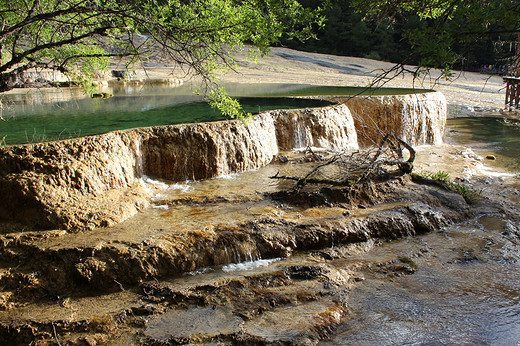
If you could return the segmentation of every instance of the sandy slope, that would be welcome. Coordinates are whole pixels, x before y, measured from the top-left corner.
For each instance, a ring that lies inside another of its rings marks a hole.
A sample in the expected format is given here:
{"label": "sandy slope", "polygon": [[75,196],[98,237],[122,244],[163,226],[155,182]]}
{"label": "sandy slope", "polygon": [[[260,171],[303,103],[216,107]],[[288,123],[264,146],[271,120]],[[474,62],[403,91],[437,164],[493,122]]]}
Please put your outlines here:
{"label": "sandy slope", "polygon": [[[270,57],[259,59],[257,63],[240,63],[239,74],[234,73],[224,76],[223,80],[236,80],[252,82],[258,81],[281,82],[293,82],[313,84],[348,85],[367,86],[385,70],[390,70],[395,64],[367,59],[301,52],[285,48],[272,48]],[[410,72],[405,75],[388,75],[395,78],[388,80],[385,86],[431,88],[443,92],[450,104],[462,104],[483,107],[502,108],[504,101],[504,84],[501,77],[476,73],[455,71],[457,78],[452,81],[438,80],[440,74],[434,70],[430,76],[414,80],[413,76]]]}
{"label": "sandy slope", "polygon": [[[320,85],[363,86],[369,85],[385,70],[390,70],[395,64],[368,59],[302,52],[285,48],[272,48],[269,57],[259,58],[256,63],[246,60],[247,50],[242,51],[235,54],[238,61],[237,73],[231,72],[220,75],[221,80],[231,82],[244,82],[253,83],[258,82],[299,83]],[[385,86],[398,87],[405,87],[432,88],[444,93],[450,104],[466,105],[474,107],[493,108],[499,109],[504,107],[505,87],[501,77],[484,74],[469,72],[454,71],[456,78],[452,81],[440,80],[438,71],[433,71],[429,76],[414,80],[412,73],[389,76],[396,77],[386,81]],[[178,78],[186,78],[185,72],[177,68],[173,68],[164,64],[149,62],[145,64],[148,75],[152,78],[159,78],[173,75]]]}

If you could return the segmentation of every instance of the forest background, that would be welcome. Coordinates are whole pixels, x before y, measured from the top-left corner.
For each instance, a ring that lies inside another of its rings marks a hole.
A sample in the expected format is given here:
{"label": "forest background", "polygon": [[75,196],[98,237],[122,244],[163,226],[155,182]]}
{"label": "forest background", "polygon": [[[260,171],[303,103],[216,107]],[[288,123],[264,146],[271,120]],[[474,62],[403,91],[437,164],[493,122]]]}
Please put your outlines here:
{"label": "forest background", "polygon": [[512,63],[512,58],[517,50],[517,30],[520,5],[507,1],[369,1],[343,0],[301,0],[300,3],[307,8],[322,8],[326,21],[323,27],[315,27],[316,37],[303,42],[296,40],[282,40],[282,44],[290,48],[304,51],[365,58],[405,64],[443,68],[447,65],[458,70],[497,73],[503,74],[507,65]]}

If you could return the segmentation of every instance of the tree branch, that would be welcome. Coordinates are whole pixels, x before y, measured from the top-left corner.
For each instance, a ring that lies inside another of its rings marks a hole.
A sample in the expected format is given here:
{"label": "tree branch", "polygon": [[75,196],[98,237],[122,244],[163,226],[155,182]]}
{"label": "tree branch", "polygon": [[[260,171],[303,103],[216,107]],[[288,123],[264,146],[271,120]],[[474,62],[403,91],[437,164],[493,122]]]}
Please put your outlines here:
{"label": "tree branch", "polygon": [[0,67],[0,73],[7,71],[8,69],[21,62],[26,58],[35,53],[42,50],[49,49],[66,45],[76,43],[86,38],[91,37],[97,35],[102,35],[108,30],[114,27],[106,26],[108,27],[101,27],[87,33],[78,36],[63,40],[59,41],[46,43],[47,44],[38,45],[26,51],[21,54],[15,54],[10,61]]}
{"label": "tree branch", "polygon": [[[298,190],[308,184],[322,184],[336,186],[343,186],[348,187],[388,175],[388,171],[383,167],[388,166],[397,166],[397,173],[402,174],[411,172],[415,158],[415,150],[406,142],[391,133],[387,133],[382,139],[373,156],[371,156],[373,151],[356,152],[349,155],[339,154],[333,155],[331,159],[324,163],[319,165],[308,172],[305,176],[301,177],[280,175],[279,172],[269,178],[297,181],[294,189]],[[325,172],[321,172],[321,177],[312,177],[316,174],[323,168],[330,165],[336,165],[338,169],[342,172],[340,176],[336,178],[332,178],[330,173]],[[403,147],[410,152],[410,157],[405,161],[402,153]]]}

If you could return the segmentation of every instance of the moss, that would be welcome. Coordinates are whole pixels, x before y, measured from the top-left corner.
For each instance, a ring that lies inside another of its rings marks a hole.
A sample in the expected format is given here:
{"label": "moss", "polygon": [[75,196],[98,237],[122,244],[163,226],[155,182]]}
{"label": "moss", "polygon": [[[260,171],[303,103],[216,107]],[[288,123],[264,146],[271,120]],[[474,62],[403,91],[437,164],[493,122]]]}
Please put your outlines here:
{"label": "moss", "polygon": [[408,257],[399,257],[399,261],[410,266],[411,268],[416,269],[417,269],[418,266],[417,265],[413,260]]}

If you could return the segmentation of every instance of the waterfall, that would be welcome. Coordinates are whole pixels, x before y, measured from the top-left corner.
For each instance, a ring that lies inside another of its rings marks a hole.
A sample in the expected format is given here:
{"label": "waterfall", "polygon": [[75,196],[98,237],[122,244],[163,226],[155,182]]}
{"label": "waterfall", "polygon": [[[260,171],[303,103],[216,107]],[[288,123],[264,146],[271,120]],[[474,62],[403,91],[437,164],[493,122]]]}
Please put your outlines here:
{"label": "waterfall", "polygon": [[135,169],[136,177],[139,178],[143,177],[144,173],[143,164],[143,157],[141,147],[141,140],[140,138],[136,138],[135,140],[134,138],[134,144],[135,164]]}
{"label": "waterfall", "polygon": [[441,144],[443,139],[447,115],[446,100],[443,94],[438,92],[427,92],[429,93],[397,96],[361,96],[350,98],[341,97],[333,98],[336,102],[340,102],[348,106],[353,116],[360,146],[377,145],[381,139],[381,133],[393,132],[411,145],[434,144]]}
{"label": "waterfall", "polygon": [[218,239],[216,243],[213,247],[212,254],[213,259],[212,262],[216,264],[235,263],[253,262],[260,259],[260,253],[255,242],[251,238],[250,234],[221,231]]}
{"label": "waterfall", "polygon": [[311,146],[340,151],[358,150],[358,140],[361,145],[380,142],[380,131],[370,131],[374,128],[398,134],[412,145],[436,144],[442,141],[446,119],[446,100],[442,94],[433,92],[417,95],[373,97],[337,98],[338,105],[310,109],[269,111],[256,115],[245,123],[237,120],[195,124],[171,125],[112,132],[100,135],[61,141],[0,148],[1,175],[0,190],[6,198],[0,201],[0,216],[43,227],[62,227],[68,229],[89,229],[121,221],[149,203],[149,195],[143,192],[138,182],[142,176],[173,181],[198,180],[260,168],[270,163],[280,150],[290,150]]}
{"label": "waterfall", "polygon": [[307,125],[306,126],[305,120],[300,114],[296,114],[291,119],[293,127],[293,149],[300,149],[308,147],[313,145],[312,140],[312,136]]}

